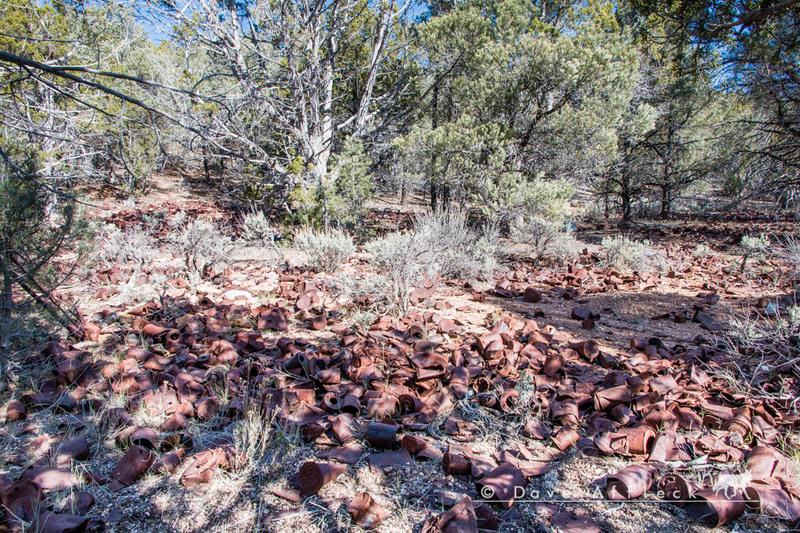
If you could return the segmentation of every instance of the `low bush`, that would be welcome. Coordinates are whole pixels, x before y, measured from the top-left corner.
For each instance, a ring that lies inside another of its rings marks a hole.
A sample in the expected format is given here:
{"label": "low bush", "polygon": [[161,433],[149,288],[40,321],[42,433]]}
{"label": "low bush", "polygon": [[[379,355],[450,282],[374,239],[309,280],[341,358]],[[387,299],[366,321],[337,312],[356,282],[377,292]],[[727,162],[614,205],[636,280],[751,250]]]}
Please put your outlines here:
{"label": "low bush", "polygon": [[800,239],[798,239],[793,235],[785,235],[781,242],[781,245],[779,250],[779,254],[787,263],[791,268],[794,274],[797,275],[800,271]]}
{"label": "low bush", "polygon": [[692,253],[693,257],[700,259],[704,258],[710,255],[712,251],[710,247],[704,244],[699,244]]}
{"label": "low bush", "polygon": [[519,217],[512,221],[510,228],[511,239],[516,243],[523,246],[528,257],[533,263],[534,269],[542,260],[550,260],[562,264],[574,259],[580,250],[581,244],[571,234],[564,231],[564,226],[561,222],[535,215],[527,217]]}
{"label": "low bush", "polygon": [[141,213],[141,217],[144,227],[149,233],[156,234],[162,229],[167,221],[167,209],[157,209],[159,210],[148,211],[144,211]]}
{"label": "low bush", "polygon": [[341,230],[330,229],[326,231],[319,231],[308,228],[304,228],[295,235],[294,242],[298,249],[307,253],[310,266],[318,271],[334,273],[356,249],[351,237]]}
{"label": "low bush", "polygon": [[243,241],[261,246],[274,245],[274,241],[275,233],[272,228],[270,223],[262,211],[249,211],[240,217],[240,236]]}
{"label": "low bush", "polygon": [[116,297],[117,304],[124,305],[133,305],[158,299],[163,299],[164,293],[166,289],[168,280],[167,276],[160,274],[153,274],[149,276],[148,281],[143,283],[136,277],[132,277],[125,283],[118,285],[119,293]]}
{"label": "low bush", "polygon": [[138,267],[145,263],[154,259],[158,252],[155,239],[143,226],[131,226],[123,231],[113,224],[105,224],[100,229],[97,236],[96,259],[108,266],[130,263]]}
{"label": "low bush", "polygon": [[[730,365],[715,369],[714,373],[727,380],[733,391],[759,399],[778,398],[797,400],[797,392],[793,385],[794,381],[800,377],[800,351],[797,340],[800,333],[800,309],[796,301],[787,303],[776,300],[768,304],[768,317],[734,316],[730,318],[724,341],[720,346],[726,347]],[[785,376],[780,379],[774,379],[779,376]]]}
{"label": "low bush", "polygon": [[206,268],[221,264],[232,248],[232,239],[213,222],[197,219],[188,221],[183,228],[176,228],[169,239],[177,256],[184,258],[187,269],[194,272],[205,273]]}
{"label": "low bush", "polygon": [[357,310],[352,313],[350,317],[353,322],[357,327],[365,329],[369,327],[374,321],[376,317],[372,312],[368,311],[363,311]]}
{"label": "low bush", "polygon": [[632,270],[642,273],[646,272],[661,271],[666,268],[667,262],[664,253],[654,248],[653,244],[648,240],[637,241],[621,235],[611,237],[604,237],[600,243],[605,250],[607,263],[621,270]]}
{"label": "low bush", "polygon": [[417,218],[411,231],[393,233],[368,242],[366,247],[371,256],[371,263],[380,269],[382,275],[376,276],[374,284],[381,280],[380,287],[373,293],[386,302],[388,311],[401,314],[408,312],[410,292],[425,281],[439,277],[470,280],[489,275],[496,266],[497,244],[499,233],[496,226],[488,225],[477,231],[469,227],[465,213],[456,211],[423,215]]}
{"label": "low bush", "polygon": [[403,315],[408,312],[409,302],[409,293],[424,280],[426,275],[434,275],[438,270],[428,244],[415,232],[396,232],[369,242],[366,246],[367,250],[371,255],[371,262],[383,272],[385,277],[382,292],[389,304],[390,310]]}
{"label": "low bush", "polygon": [[384,288],[387,282],[385,276],[378,274],[373,274],[362,277],[347,275],[340,273],[333,278],[330,283],[330,290],[343,305],[353,308],[374,311],[379,311],[379,307],[385,303],[384,292]]}
{"label": "low bush", "polygon": [[768,237],[763,234],[756,236],[751,236],[749,235],[742,237],[740,245],[742,249],[743,259],[739,271],[744,272],[747,260],[753,257],[759,257],[767,253],[770,248],[770,242]]}
{"label": "low bush", "polygon": [[415,238],[428,248],[427,252],[433,257],[424,259],[426,263],[436,263],[438,272],[443,278],[468,280],[488,275],[496,266],[497,244],[497,233],[494,228],[486,227],[481,236],[468,226],[466,213],[454,210],[452,211],[425,214],[416,219],[413,231]]}

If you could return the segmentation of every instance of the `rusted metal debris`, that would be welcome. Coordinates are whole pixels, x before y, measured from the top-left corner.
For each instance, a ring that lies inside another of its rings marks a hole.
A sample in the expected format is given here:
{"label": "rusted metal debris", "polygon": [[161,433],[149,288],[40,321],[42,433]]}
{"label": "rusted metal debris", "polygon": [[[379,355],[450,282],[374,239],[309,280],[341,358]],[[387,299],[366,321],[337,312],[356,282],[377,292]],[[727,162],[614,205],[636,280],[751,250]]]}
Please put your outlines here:
{"label": "rusted metal debris", "polygon": [[[334,463],[307,462],[298,470],[297,483],[303,492],[313,495],[365,455],[372,469],[414,468],[415,460],[441,461],[444,474],[471,479],[482,498],[510,509],[532,477],[544,474],[550,467],[527,452],[503,449],[496,458],[474,454],[468,445],[474,429],[451,408],[459,401],[474,402],[502,417],[535,412],[520,429],[526,437],[552,442],[553,449],[563,452],[575,447],[588,456],[608,455],[632,458],[640,463],[608,476],[604,491],[610,500],[635,499],[656,488],[664,501],[673,501],[695,517],[716,526],[735,520],[746,508],[788,520],[800,520],[800,493],[786,471],[786,459],[775,447],[780,436],[796,424],[786,401],[746,399],[703,371],[703,367],[719,356],[710,346],[668,346],[658,338],[631,339],[628,351],[611,353],[592,339],[572,338],[550,326],[506,316],[476,336],[432,313],[412,314],[402,319],[381,318],[363,332],[343,327],[317,283],[301,273],[281,274],[280,304],[251,309],[234,301],[213,302],[209,297],[183,306],[180,318],[160,319],[155,302],[127,312],[127,332],[139,340],[135,345],[106,347],[126,355],[120,362],[92,358],[90,353],[54,342],[39,355],[55,362],[56,374],[38,390],[6,405],[6,422],[15,424],[41,408],[84,416],[98,409],[97,399],[83,398],[89,392],[115,391],[129,398],[126,407],[106,411],[102,421],[114,429],[117,443],[126,453],[109,473],[112,491],[132,485],[145,471],[180,472],[185,487],[209,482],[218,470],[235,466],[239,452],[228,442],[197,450],[187,429],[190,419],[217,420],[221,428],[249,412],[276,413],[280,422],[297,426],[306,440],[328,447],[320,456]],[[671,468],[699,457],[718,464],[743,464],[753,481],[735,497],[723,496],[708,483],[700,487]],[[30,471],[2,489],[3,504],[27,517],[44,490],[73,484],[62,471],[51,469]],[[564,291],[560,296],[574,298],[573,291],[634,287],[653,281],[607,269],[579,269],[563,277],[552,273],[541,282]],[[445,513],[426,522],[422,531],[474,531],[497,522],[488,507],[464,498]],[[386,514],[370,495],[362,492],[348,507],[353,519],[365,528],[376,527]],[[88,460],[92,443],[78,439],[53,446],[50,455],[60,465]],[[504,279],[493,294],[538,303],[545,295],[522,279]],[[317,345],[302,337],[272,336],[265,333],[283,335],[291,320],[304,327],[334,332],[340,342]],[[552,516],[553,524],[565,531],[597,530],[590,516],[577,511]],[[167,416],[159,427],[134,427],[129,413],[140,408]],[[419,433],[439,417],[445,420],[440,428],[451,443],[447,450]],[[573,319],[597,321],[601,315],[575,306]],[[524,379],[532,388],[523,406],[518,386]],[[712,294],[699,298],[703,310],[717,302]],[[103,481],[99,473],[88,476],[92,482]],[[222,389],[229,400],[224,403],[217,394]],[[47,520],[71,521],[53,514]],[[102,335],[104,323],[95,324]]]}

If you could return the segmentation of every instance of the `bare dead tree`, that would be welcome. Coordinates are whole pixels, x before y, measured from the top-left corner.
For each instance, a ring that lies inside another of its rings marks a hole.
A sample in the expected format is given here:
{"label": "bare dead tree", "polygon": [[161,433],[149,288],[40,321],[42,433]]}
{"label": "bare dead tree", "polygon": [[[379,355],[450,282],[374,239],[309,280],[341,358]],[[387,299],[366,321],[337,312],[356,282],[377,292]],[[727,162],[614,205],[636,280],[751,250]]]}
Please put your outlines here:
{"label": "bare dead tree", "polygon": [[402,71],[407,65],[404,56],[405,42],[401,33],[411,1],[394,11],[389,4],[375,5],[352,1],[326,0],[284,0],[280,2],[215,2],[197,0],[191,2],[170,4],[167,9],[157,9],[157,20],[177,22],[190,29],[178,37],[186,47],[213,58],[206,72],[197,75],[193,90],[226,102],[228,109],[209,118],[214,122],[212,128],[239,142],[270,170],[287,176],[297,156],[316,182],[322,183],[328,178],[328,166],[337,137],[345,132],[356,138],[367,138],[377,125],[376,113],[385,113],[407,92],[408,80]]}

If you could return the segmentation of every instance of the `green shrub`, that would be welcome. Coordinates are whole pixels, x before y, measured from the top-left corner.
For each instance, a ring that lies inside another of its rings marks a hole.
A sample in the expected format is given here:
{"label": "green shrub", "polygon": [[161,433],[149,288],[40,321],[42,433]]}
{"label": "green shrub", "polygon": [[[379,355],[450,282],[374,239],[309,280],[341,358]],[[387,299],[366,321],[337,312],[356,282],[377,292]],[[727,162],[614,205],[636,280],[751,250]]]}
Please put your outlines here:
{"label": "green shrub", "polygon": [[361,226],[364,204],[372,195],[372,181],[368,173],[372,163],[371,159],[366,155],[363,144],[359,141],[349,138],[344,143],[341,152],[333,159],[332,179],[324,194],[326,204],[325,208],[327,219],[326,223],[335,222],[339,225],[348,227]]}
{"label": "green shrub", "polygon": [[542,178],[529,179],[517,173],[503,173],[496,182],[490,182],[487,187],[485,202],[482,209],[488,218],[509,222],[519,216],[526,218],[537,218],[560,227],[564,225],[572,216],[570,200],[574,193],[574,188],[565,180],[546,180]]}

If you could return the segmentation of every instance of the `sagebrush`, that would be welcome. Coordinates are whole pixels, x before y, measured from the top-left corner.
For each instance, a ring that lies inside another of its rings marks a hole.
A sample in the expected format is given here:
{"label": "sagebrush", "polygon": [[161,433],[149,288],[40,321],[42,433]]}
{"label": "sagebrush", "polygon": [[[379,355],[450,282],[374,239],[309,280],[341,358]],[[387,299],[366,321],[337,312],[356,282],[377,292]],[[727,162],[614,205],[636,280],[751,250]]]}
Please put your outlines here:
{"label": "sagebrush", "polygon": [[222,263],[232,248],[232,242],[229,235],[212,222],[200,219],[188,220],[183,229],[176,229],[170,237],[170,242],[177,256],[184,258],[187,269],[196,272],[205,273],[206,269]]}
{"label": "sagebrush", "polygon": [[516,243],[522,245],[528,258],[533,262],[534,269],[543,260],[551,260],[560,264],[568,262],[576,256],[580,249],[581,243],[577,241],[571,233],[567,233],[561,220],[554,220],[537,215],[525,217],[520,216],[514,219],[510,226],[510,237]]}
{"label": "sagebrush", "polygon": [[603,238],[601,244],[605,251],[607,263],[623,271],[632,270],[640,273],[664,270],[668,264],[663,252],[655,248],[650,240],[637,241],[621,235],[616,236]]}
{"label": "sagebrush", "polygon": [[727,376],[733,389],[748,396],[760,398],[777,397],[792,399],[794,405],[798,401],[797,392],[793,387],[793,379],[774,379],[775,376],[789,376],[800,377],[798,366],[800,362],[800,346],[797,339],[800,334],[800,308],[795,300],[790,302],[776,300],[768,303],[772,309],[771,316],[733,315],[729,321],[729,328],[725,335],[723,346],[727,348],[730,363],[719,372],[722,377]]}
{"label": "sagebrush", "polygon": [[129,263],[138,267],[147,262],[152,260],[157,256],[158,250],[155,239],[152,234],[142,226],[130,226],[123,231],[117,226],[110,224],[105,224],[100,229],[97,236],[97,241],[96,255],[97,259],[106,265],[111,266]]}
{"label": "sagebrush", "polygon": [[743,259],[739,271],[744,272],[748,259],[752,257],[759,257],[767,253],[770,248],[770,242],[768,237],[762,233],[756,236],[746,235],[742,237],[741,244],[743,255]]}
{"label": "sagebrush", "polygon": [[416,219],[413,232],[416,239],[428,247],[427,252],[432,256],[424,260],[428,262],[437,264],[439,274],[445,279],[471,279],[488,275],[496,266],[497,244],[497,234],[494,227],[486,227],[481,234],[469,227],[466,213],[458,210],[422,214]]}
{"label": "sagebrush", "polygon": [[403,315],[409,310],[409,295],[412,289],[422,283],[426,276],[434,276],[437,272],[437,267],[428,245],[415,231],[392,233],[384,237],[376,239],[367,243],[366,247],[371,256],[371,262],[383,272],[385,277],[383,292],[389,303],[391,310]]}
{"label": "sagebrush", "polygon": [[295,236],[294,242],[298,249],[307,253],[309,265],[316,270],[324,272],[335,272],[356,249],[352,238],[341,229],[331,229],[320,231],[309,228],[302,228]]}
{"label": "sagebrush", "polygon": [[275,234],[269,221],[263,211],[250,211],[241,216],[240,221],[240,238],[246,242],[262,246],[269,245],[273,245]]}

